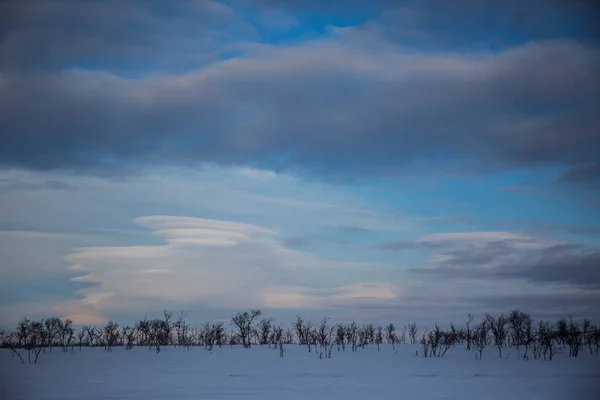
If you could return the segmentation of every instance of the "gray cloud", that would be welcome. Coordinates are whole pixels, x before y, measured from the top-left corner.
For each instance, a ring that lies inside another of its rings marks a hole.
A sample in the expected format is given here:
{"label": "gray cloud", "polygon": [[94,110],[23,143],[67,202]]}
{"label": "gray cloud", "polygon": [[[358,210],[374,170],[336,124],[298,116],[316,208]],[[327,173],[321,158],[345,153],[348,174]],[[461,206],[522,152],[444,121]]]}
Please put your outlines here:
{"label": "gray cloud", "polygon": [[[600,99],[595,71],[600,67],[599,53],[570,41],[533,44],[480,59],[470,56],[414,55],[398,53],[376,55],[332,44],[315,44],[282,50],[269,50],[266,54],[228,61],[182,76],[127,79],[95,72],[64,72],[60,74],[0,75],[0,117],[5,123],[1,134],[0,164],[38,168],[88,168],[133,166],[159,162],[184,163],[200,161],[258,163],[272,167],[304,166],[318,171],[373,166],[407,165],[419,158],[435,159],[449,168],[471,166],[498,168],[552,164],[572,165],[596,160],[600,137],[596,127],[599,119],[591,106]],[[529,115],[522,110],[539,110]]]}
{"label": "gray cloud", "polygon": [[435,255],[436,261],[428,268],[413,268],[411,272],[436,274],[448,278],[497,279],[520,279],[538,284],[560,283],[586,288],[600,288],[600,252],[594,249],[588,249],[581,245],[540,240],[535,238],[521,235],[517,237],[486,239],[475,242],[468,240],[456,242],[445,242]]}
{"label": "gray cloud", "polygon": [[364,32],[375,32],[406,46],[417,48],[425,47],[436,49],[449,47],[463,49],[486,48],[521,42],[533,37],[539,40],[561,37],[571,37],[588,41],[597,41],[600,37],[596,21],[599,10],[596,3],[591,1],[535,0],[525,2],[514,0],[491,0],[484,3],[476,0],[461,0],[450,2],[439,0],[413,0],[401,2],[382,2],[386,9],[381,18],[360,28]]}
{"label": "gray cloud", "polygon": [[524,278],[534,282],[546,283],[551,282],[559,282],[572,284],[578,286],[600,288],[600,252],[591,252],[582,254],[577,253],[573,254],[561,254],[554,257],[543,258],[537,262],[527,263],[521,265],[515,266],[510,269],[506,266],[503,268],[499,267],[493,274],[499,277],[509,277]]}
{"label": "gray cloud", "polygon": [[464,299],[467,303],[474,304],[486,312],[494,310],[502,312],[514,309],[520,309],[524,311],[532,313],[539,318],[560,318],[571,314],[577,317],[584,317],[596,320],[600,320],[600,313],[596,304],[600,303],[600,291],[594,290],[578,291],[555,293],[529,293],[474,296],[465,297]]}
{"label": "gray cloud", "polygon": [[255,37],[254,29],[236,14],[233,9],[223,3],[207,0],[154,4],[137,0],[125,2],[113,0],[98,2],[78,2],[57,0],[50,2],[0,2],[0,69],[13,71],[55,69],[76,66],[122,71],[136,74],[148,68],[152,70],[176,70],[182,67],[198,66],[214,58],[210,53],[220,51],[219,47],[239,35],[249,38]]}
{"label": "gray cloud", "polygon": [[77,190],[77,186],[70,184],[66,182],[54,180],[48,180],[37,182],[33,182],[12,178],[0,178],[0,193],[16,190],[39,190],[44,189],[67,190]]}
{"label": "gray cloud", "polygon": [[[600,146],[597,113],[600,55],[596,46],[568,40],[540,41],[494,54],[490,52],[461,54],[403,52],[390,41],[394,38],[377,30],[376,43],[387,51],[375,53],[358,41],[344,42],[345,34],[302,46],[281,48],[233,42],[241,38],[246,41],[257,38],[253,29],[230,5],[203,0],[155,7],[141,2],[72,3],[59,1],[42,3],[0,2],[0,116],[2,121],[0,165],[44,169],[63,168],[112,173],[148,164],[205,162],[257,164],[275,169],[302,167],[319,172],[349,169],[367,171],[436,159],[448,168],[496,168],[556,164],[569,168],[599,161],[595,149]],[[471,0],[449,7],[443,2],[407,2],[398,10],[390,10],[354,35],[374,27],[397,26],[398,19],[415,23],[437,39],[445,37],[433,23],[446,11],[457,13],[474,8]],[[534,28],[526,33],[546,40],[539,23],[554,15],[586,15],[585,10],[553,1],[549,11],[536,11],[517,25]],[[264,1],[262,7],[292,11],[300,2]],[[495,2],[492,8],[520,14],[516,3]],[[193,72],[171,76],[144,75],[148,71]],[[244,56],[224,62],[215,62],[224,52]],[[397,2],[380,1],[380,10],[398,6]],[[78,72],[67,69],[75,66],[97,72]],[[128,74],[143,75],[135,79],[125,78]],[[452,18],[444,17],[439,23],[449,23]]]}
{"label": "gray cloud", "polygon": [[537,220],[504,219],[503,219],[495,220],[489,221],[492,226],[507,228],[517,228],[524,231],[540,233],[567,233],[581,235],[592,235],[600,233],[600,227],[592,226],[579,226],[571,224],[549,222]]}
{"label": "gray cloud", "polygon": [[570,233],[577,234],[592,234],[592,235],[596,234],[600,234],[600,227],[582,227],[578,228],[574,228],[569,230]]}
{"label": "gray cloud", "polygon": [[558,179],[566,182],[573,183],[577,183],[592,184],[596,186],[600,186],[600,162],[583,165],[579,165],[571,167],[559,175]]}

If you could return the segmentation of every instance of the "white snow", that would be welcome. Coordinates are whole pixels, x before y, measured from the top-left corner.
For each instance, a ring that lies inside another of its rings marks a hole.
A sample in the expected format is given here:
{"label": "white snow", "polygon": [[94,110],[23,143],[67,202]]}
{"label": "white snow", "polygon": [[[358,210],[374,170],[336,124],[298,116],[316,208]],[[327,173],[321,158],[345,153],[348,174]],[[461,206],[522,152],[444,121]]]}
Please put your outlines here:
{"label": "white snow", "polygon": [[7,350],[0,350],[0,399],[15,400],[54,399],[58,400],[133,399],[265,399],[325,399],[332,400],[417,399],[505,400],[598,399],[598,383],[600,379],[600,355],[590,355],[586,347],[576,359],[560,353],[550,362],[541,360],[517,361],[515,349],[505,349],[506,358],[500,359],[494,348],[486,349],[482,360],[475,360],[475,351],[467,352],[461,347],[450,349],[444,358],[425,358],[414,355],[419,346],[401,345],[397,354],[388,346],[382,346],[380,353],[374,346],[353,352],[349,349],[339,353],[335,347],[331,359],[319,359],[304,346],[286,345],[284,358],[280,358],[277,350],[259,346],[215,349],[211,352],[201,349],[163,348],[159,355],[140,346],[128,351],[121,347],[114,348],[112,354],[100,348],[84,348],[81,352],[76,348],[74,354],[60,352],[58,348],[41,355],[37,364],[23,364]]}

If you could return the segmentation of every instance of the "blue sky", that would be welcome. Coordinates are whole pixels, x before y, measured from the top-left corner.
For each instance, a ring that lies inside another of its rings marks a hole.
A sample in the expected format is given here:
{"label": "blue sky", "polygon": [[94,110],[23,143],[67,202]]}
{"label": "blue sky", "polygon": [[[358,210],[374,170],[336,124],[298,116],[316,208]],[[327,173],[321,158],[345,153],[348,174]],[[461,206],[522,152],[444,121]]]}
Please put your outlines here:
{"label": "blue sky", "polygon": [[18,318],[57,315],[73,318],[77,324],[100,323],[112,318],[126,322],[167,309],[186,310],[193,320],[226,319],[234,311],[254,306],[284,321],[295,315],[403,323],[417,319],[426,323],[518,308],[543,316],[575,314],[598,318],[592,305],[600,299],[600,195],[600,139],[598,109],[600,94],[597,10],[593,2],[533,1],[359,1],[193,0],[177,2],[0,2],[0,102],[0,321],[11,326]]}

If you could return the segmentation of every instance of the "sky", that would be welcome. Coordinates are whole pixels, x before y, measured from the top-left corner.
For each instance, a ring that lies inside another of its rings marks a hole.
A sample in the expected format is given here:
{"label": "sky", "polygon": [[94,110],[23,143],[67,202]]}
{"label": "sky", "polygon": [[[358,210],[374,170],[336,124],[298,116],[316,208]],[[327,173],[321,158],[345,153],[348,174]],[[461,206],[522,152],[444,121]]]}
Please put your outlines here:
{"label": "sky", "polygon": [[302,314],[307,318],[425,324],[465,321],[469,312],[476,316],[519,309],[540,318],[574,315],[600,320],[600,235],[600,82],[599,11],[594,1],[358,0],[317,0],[62,1],[0,1],[0,325],[12,326],[22,317],[62,316],[79,324],[100,324],[112,319],[126,323],[167,310],[187,312],[190,323],[228,319],[235,312],[255,307],[283,322]]}

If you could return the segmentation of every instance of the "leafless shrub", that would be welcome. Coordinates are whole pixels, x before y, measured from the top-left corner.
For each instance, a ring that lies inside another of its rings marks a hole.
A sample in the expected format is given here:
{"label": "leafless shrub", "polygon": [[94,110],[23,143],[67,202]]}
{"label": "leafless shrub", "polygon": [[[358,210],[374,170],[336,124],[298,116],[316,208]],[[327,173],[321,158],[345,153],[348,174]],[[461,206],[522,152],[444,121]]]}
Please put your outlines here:
{"label": "leafless shrub", "polygon": [[452,323],[451,324],[450,330],[446,332],[442,332],[441,341],[440,339],[439,346],[440,346],[439,355],[440,357],[444,357],[447,351],[457,343],[459,335],[458,332]]}
{"label": "leafless shrub", "polygon": [[467,317],[466,329],[465,334],[466,346],[466,350],[469,351],[471,350],[472,340],[472,336],[473,336],[472,332],[471,325],[472,324],[474,319],[473,315],[469,313]]}
{"label": "leafless shrub", "polygon": [[583,333],[579,324],[573,320],[572,315],[568,322],[566,342],[569,347],[569,357],[577,357],[583,345]]}
{"label": "leafless shrub", "polygon": [[377,346],[378,351],[380,351],[380,346],[383,342],[384,340],[383,327],[380,325],[379,324],[375,330],[375,343]]}
{"label": "leafless shrub", "polygon": [[[539,352],[544,359],[545,360],[552,361],[553,357],[559,351],[561,340],[559,335],[558,330],[553,332],[552,327],[549,323],[542,321],[538,321],[538,328]],[[557,324],[557,329],[561,326]]]}
{"label": "leafless shrub", "polygon": [[348,341],[349,344],[351,344],[351,349],[353,352],[357,351],[357,350],[359,346],[359,330],[357,324],[353,320],[346,328],[346,337]]}
{"label": "leafless shrub", "polygon": [[520,359],[520,347],[525,345],[525,349],[524,359],[527,359],[527,353],[531,340],[531,331],[532,317],[518,310],[513,310],[509,315],[507,319],[512,345],[516,346],[517,354],[517,358]]}
{"label": "leafless shrub", "polygon": [[189,334],[190,326],[185,322],[186,314],[181,310],[180,314],[173,324],[173,327],[175,331],[176,337],[176,341],[177,345],[182,347],[186,346],[190,347],[188,342],[189,338]]}
{"label": "leafless shrub", "polygon": [[303,317],[298,314],[294,323],[293,328],[298,339],[298,345],[308,345],[308,351],[311,352],[311,343],[310,333],[312,329],[312,325],[310,321],[305,321]]}
{"label": "leafless shrub", "polygon": [[[429,354],[430,348],[430,344],[428,336],[427,327],[422,334],[420,341],[422,348],[423,353],[423,357],[427,358]],[[411,343],[412,341],[412,336],[411,338]]]}
{"label": "leafless shrub", "polygon": [[497,317],[495,317],[489,314],[486,314],[487,325],[491,332],[494,341],[494,345],[498,348],[499,358],[502,358],[502,349],[505,344],[506,340],[507,334],[506,326],[508,321],[505,315],[503,313]]}
{"label": "leafless shrub", "polygon": [[410,340],[411,344],[415,344],[417,339],[416,339],[418,332],[418,327],[416,323],[414,322],[412,322],[408,327],[408,333]]}
{"label": "leafless shrub", "polygon": [[342,324],[338,324],[336,327],[336,334],[335,339],[337,346],[338,351],[343,350],[341,351],[345,351],[346,330]]}
{"label": "leafless shrub", "polygon": [[119,324],[111,320],[104,326],[103,331],[104,329],[105,349],[107,351],[112,351],[112,347],[116,344],[119,337]]}
{"label": "leafless shrub", "polygon": [[252,333],[252,329],[255,319],[261,315],[261,310],[252,310],[237,314],[232,317],[232,323],[237,330],[237,334],[239,337],[244,348],[251,348],[250,337]]}
{"label": "leafless shrub", "polygon": [[389,323],[386,327],[386,340],[388,344],[392,344],[392,347],[395,352],[396,349],[396,345],[398,342],[398,338],[396,334],[396,328],[394,324],[393,323]]}
{"label": "leafless shrub", "polygon": [[487,336],[488,332],[488,327],[485,319],[476,326],[473,332],[473,345],[477,351],[476,358],[481,360],[483,351],[487,345],[488,340]]}
{"label": "leafless shrub", "polygon": [[32,321],[27,318],[23,318],[18,324],[14,335],[10,344],[10,348],[13,354],[17,355],[23,364],[25,363],[21,353],[21,349],[26,350],[29,363],[37,364],[39,356],[43,349],[47,344],[47,335],[44,328],[44,320],[40,321]]}
{"label": "leafless shrub", "polygon": [[316,343],[318,344],[318,348],[316,349],[319,359],[323,359],[323,355],[326,358],[331,358],[331,350],[335,343],[334,339],[336,327],[335,326],[329,327],[328,324],[329,318],[323,318],[320,323],[316,330]]}
{"label": "leafless shrub", "polygon": [[258,341],[260,345],[264,345],[269,344],[269,339],[271,332],[273,328],[272,324],[274,320],[273,318],[264,318],[259,321],[258,326],[256,330],[256,334]]}

